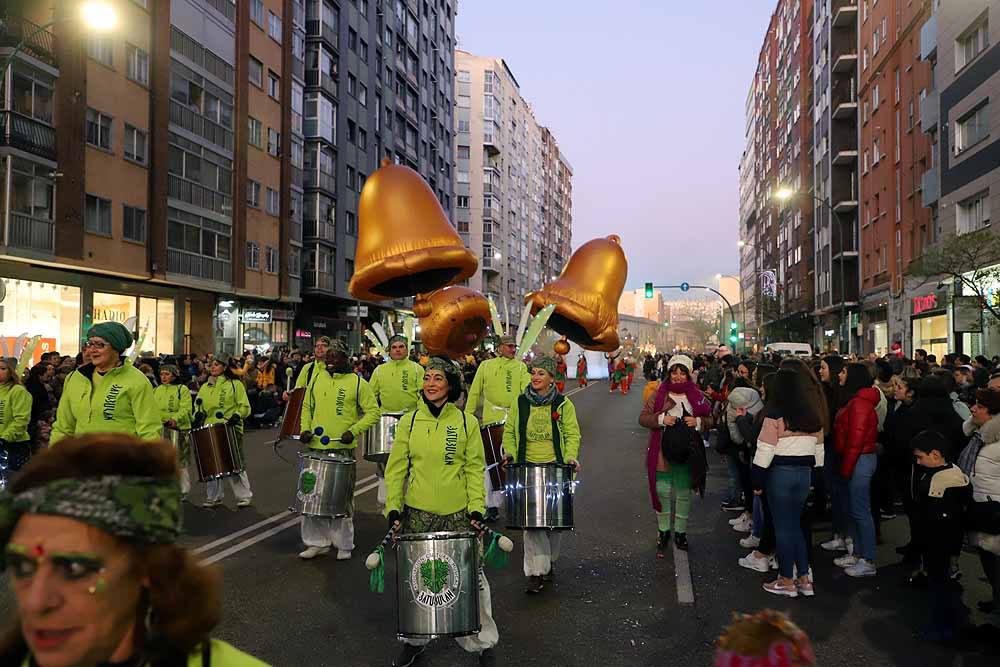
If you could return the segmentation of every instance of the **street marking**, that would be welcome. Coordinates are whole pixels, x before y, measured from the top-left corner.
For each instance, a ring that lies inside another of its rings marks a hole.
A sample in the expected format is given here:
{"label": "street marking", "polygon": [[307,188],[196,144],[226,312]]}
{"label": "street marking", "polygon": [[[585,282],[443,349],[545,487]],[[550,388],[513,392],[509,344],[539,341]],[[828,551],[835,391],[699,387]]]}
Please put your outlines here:
{"label": "street marking", "polygon": [[564,395],[564,397],[568,397],[587,389],[595,385],[600,382],[600,380],[596,380],[587,385],[571,390]]}
{"label": "street marking", "polygon": [[[234,545],[202,561],[201,564],[207,566],[218,562],[232,555],[250,547],[291,527],[299,524],[302,520],[302,516],[296,516],[288,521],[255,536]],[[362,494],[377,488],[378,481],[355,491],[354,496],[357,497]],[[288,516],[286,512],[277,516]]]}
{"label": "street marking", "polygon": [[694,600],[693,585],[691,577],[688,556],[687,552],[679,549],[675,545],[673,550],[678,603],[684,605],[694,605]]}
{"label": "street marking", "polygon": [[[192,550],[192,554],[199,554],[204,553],[245,535],[288,516],[288,511],[283,511],[259,522],[209,543]],[[376,478],[374,474],[357,482],[356,484],[364,484]]]}

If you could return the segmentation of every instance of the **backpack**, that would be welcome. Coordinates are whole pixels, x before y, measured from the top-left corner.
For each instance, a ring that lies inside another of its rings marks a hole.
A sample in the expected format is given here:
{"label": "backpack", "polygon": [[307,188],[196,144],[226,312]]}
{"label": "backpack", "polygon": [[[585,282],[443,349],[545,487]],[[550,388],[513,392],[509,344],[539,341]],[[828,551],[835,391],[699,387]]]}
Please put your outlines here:
{"label": "backpack", "polygon": [[685,407],[682,406],[683,415],[677,419],[673,426],[664,426],[661,436],[661,450],[664,458],[668,463],[683,464],[688,461],[692,453],[692,439],[695,434],[694,430],[684,422],[684,417],[690,416]]}

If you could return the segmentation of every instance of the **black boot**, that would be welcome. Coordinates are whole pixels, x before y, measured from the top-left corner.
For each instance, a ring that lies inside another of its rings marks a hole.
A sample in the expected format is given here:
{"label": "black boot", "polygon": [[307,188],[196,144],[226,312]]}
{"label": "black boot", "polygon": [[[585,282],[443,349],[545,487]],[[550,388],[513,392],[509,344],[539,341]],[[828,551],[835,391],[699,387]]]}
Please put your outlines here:
{"label": "black boot", "polygon": [[675,544],[678,549],[684,551],[688,551],[688,543],[686,538],[686,534],[678,532],[675,538]]}
{"label": "black boot", "polygon": [[551,564],[549,572],[544,575],[542,575],[542,579],[544,583],[551,583],[554,579],[555,573],[554,568],[554,564]]}
{"label": "black boot", "polygon": [[529,576],[525,592],[529,594],[537,594],[541,593],[544,587],[544,582],[542,576]]}
{"label": "black boot", "polygon": [[669,531],[659,531],[659,539],[657,545],[657,558],[661,559],[665,557],[669,544],[671,532]]}

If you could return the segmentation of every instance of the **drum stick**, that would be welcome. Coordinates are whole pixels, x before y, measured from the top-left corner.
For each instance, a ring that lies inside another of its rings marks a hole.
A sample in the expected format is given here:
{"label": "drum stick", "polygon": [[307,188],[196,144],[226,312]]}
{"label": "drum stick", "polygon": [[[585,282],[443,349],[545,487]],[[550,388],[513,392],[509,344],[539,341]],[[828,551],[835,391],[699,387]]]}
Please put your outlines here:
{"label": "drum stick", "polygon": [[395,535],[396,530],[395,525],[389,529],[384,537],[377,547],[372,551],[366,559],[365,564],[368,570],[373,570],[379,565],[381,558],[379,552],[379,548],[383,549],[391,543]]}
{"label": "drum stick", "polygon": [[488,535],[491,539],[496,538],[498,547],[506,553],[512,552],[514,547],[512,540],[502,534],[479,522],[473,522],[473,526],[482,534]]}

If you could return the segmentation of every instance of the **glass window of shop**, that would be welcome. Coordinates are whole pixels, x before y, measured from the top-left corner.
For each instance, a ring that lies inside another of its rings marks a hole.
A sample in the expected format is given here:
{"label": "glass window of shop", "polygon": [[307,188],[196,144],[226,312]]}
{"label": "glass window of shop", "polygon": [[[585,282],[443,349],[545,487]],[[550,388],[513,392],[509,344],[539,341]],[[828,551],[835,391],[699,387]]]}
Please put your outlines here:
{"label": "glass window of shop", "polygon": [[5,354],[13,355],[17,339],[24,333],[29,337],[40,336],[40,343],[35,352],[36,361],[42,352],[56,351],[64,355],[76,355],[80,349],[81,328],[80,287],[8,278],[2,278],[5,296],[0,304],[0,340],[7,348]]}
{"label": "glass window of shop", "polygon": [[948,334],[948,318],[947,314],[916,318],[912,319],[913,349],[924,349],[930,354],[936,354],[939,363],[949,351]]}
{"label": "glass window of shop", "polygon": [[265,323],[243,323],[243,351],[251,350],[260,353],[270,353],[273,349],[283,346],[289,347],[289,331],[290,321],[273,321]]}
{"label": "glass window of shop", "polygon": [[113,321],[119,322],[138,335],[140,344],[140,352],[152,352],[157,355],[174,353],[174,303],[172,299],[161,299],[128,295],[94,292],[92,322]]}

